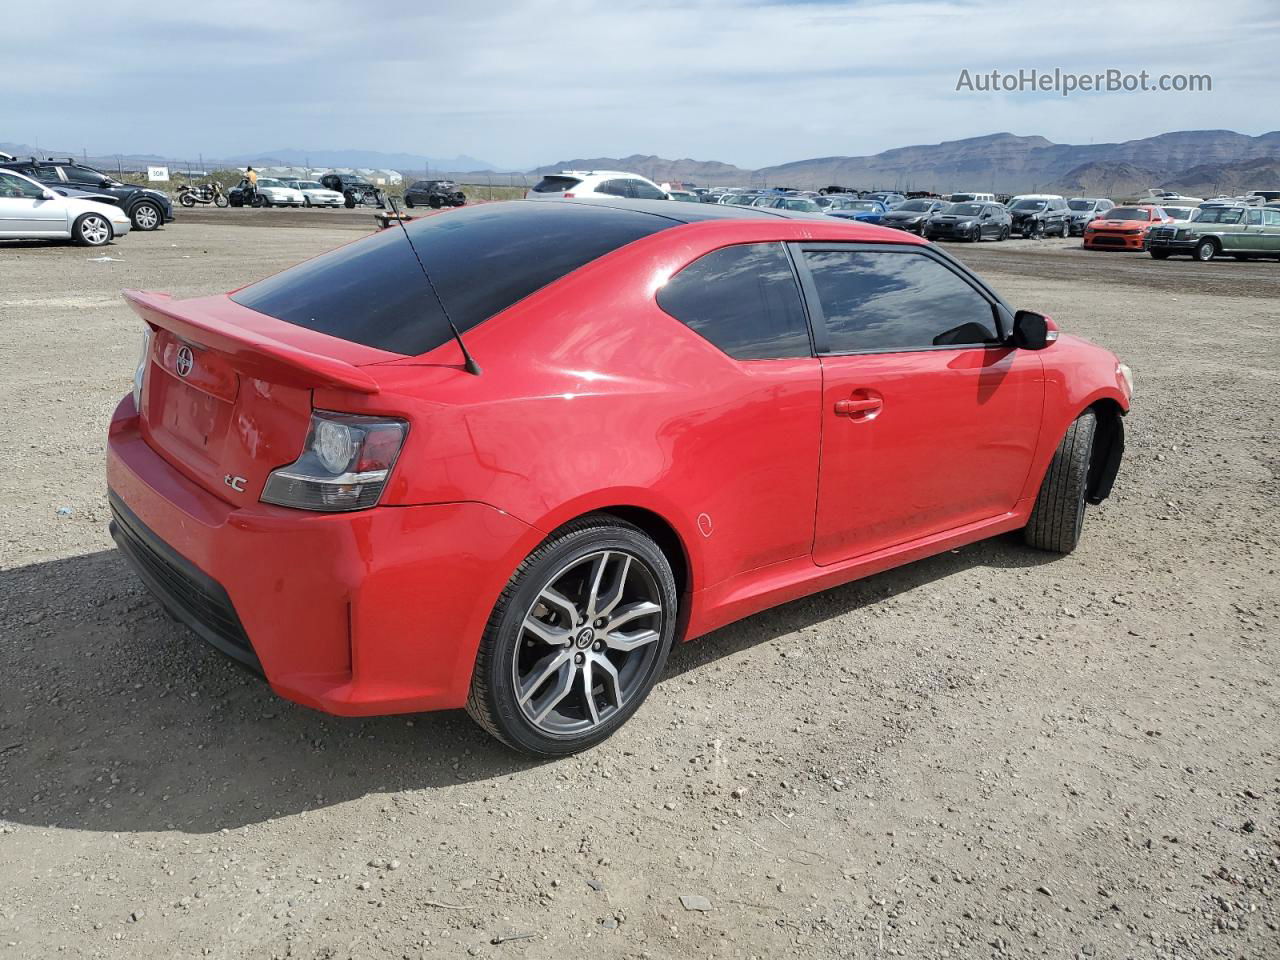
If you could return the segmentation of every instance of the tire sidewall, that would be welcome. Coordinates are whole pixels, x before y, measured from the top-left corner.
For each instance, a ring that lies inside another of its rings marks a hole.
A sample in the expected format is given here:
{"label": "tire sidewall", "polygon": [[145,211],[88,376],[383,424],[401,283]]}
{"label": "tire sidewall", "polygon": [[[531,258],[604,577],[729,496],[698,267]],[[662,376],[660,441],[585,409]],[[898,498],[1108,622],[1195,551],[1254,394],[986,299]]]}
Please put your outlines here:
{"label": "tire sidewall", "polygon": [[[1216,244],[1209,240],[1204,240],[1197,244],[1194,253],[1195,259],[1201,262],[1209,262],[1216,256],[1217,252]],[[1207,252],[1206,256],[1202,251]]]}
{"label": "tire sidewall", "polygon": [[[609,523],[570,532],[531,555],[536,558],[513,577],[515,587],[493,612],[484,642],[492,645],[484,665],[492,715],[505,739],[521,751],[544,756],[568,755],[601,743],[623,725],[641,706],[663,670],[672,644],[678,618],[678,594],[671,568],[664,555],[648,537],[627,525]],[[540,731],[525,718],[518,705],[511,665],[522,638],[521,626],[525,616],[551,578],[583,556],[602,550],[627,553],[645,563],[656,581],[665,612],[658,650],[634,696],[612,717],[584,735],[560,738]]]}

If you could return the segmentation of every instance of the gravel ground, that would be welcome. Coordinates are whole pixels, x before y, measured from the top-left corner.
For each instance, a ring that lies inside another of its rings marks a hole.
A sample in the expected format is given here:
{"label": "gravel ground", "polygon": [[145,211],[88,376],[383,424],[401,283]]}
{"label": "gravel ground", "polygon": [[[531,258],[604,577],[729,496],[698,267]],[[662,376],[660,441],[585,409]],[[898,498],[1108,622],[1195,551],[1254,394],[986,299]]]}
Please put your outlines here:
{"label": "gravel ground", "polygon": [[[1089,513],[1082,547],[1065,559],[1035,552],[1004,536],[760,614],[674,652],[667,674],[640,713],[612,740],[579,758],[532,763],[493,744],[460,713],[339,721],[284,702],[166,618],[110,547],[102,471],[105,421],[129,382],[141,337],[117,291],[134,286],[189,295],[226,290],[350,239],[371,222],[366,212],[210,211],[99,251],[0,243],[0,373],[8,424],[0,443],[0,773],[0,958],[71,957],[916,958],[1280,958],[1280,725],[1278,611],[1280,344],[1275,335],[1280,264],[1168,262],[1078,250],[1078,240],[953,246],[1015,304],[1047,310],[1064,327],[1115,349],[1137,372],[1127,458],[1112,499]],[[310,229],[261,229],[316,214]]]}

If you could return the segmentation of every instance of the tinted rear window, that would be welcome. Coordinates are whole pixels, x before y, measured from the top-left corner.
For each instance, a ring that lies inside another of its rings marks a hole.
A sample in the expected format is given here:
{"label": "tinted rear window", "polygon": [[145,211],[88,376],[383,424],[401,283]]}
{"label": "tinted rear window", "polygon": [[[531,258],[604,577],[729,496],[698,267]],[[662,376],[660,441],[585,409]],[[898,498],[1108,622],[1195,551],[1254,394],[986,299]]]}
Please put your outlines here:
{"label": "tinted rear window", "polygon": [[[406,227],[454,323],[464,332],[537,290],[610,251],[677,223],[661,217],[587,204],[551,204],[519,201],[465,208],[411,222]],[[406,355],[422,354],[452,339],[448,325],[401,229],[393,228],[335,250],[238,291],[231,299],[243,306],[293,324],[353,342]]]}
{"label": "tinted rear window", "polygon": [[545,176],[532,188],[534,193],[554,193],[568,190],[582,182],[579,178],[567,176]]}

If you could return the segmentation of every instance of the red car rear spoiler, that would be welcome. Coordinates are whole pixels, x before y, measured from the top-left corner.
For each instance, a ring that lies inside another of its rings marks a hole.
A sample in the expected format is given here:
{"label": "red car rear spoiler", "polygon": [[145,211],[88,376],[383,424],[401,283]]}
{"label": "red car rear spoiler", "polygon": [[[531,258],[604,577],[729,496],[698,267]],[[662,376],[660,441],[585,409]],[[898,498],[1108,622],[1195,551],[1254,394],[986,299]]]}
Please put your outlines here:
{"label": "red car rear spoiler", "polygon": [[[173,301],[169,294],[130,290],[121,292],[131,307],[149,324],[166,330],[197,345],[228,355],[238,370],[268,381],[307,388],[339,388],[374,395],[380,391],[377,382],[365,371],[341,359],[312,352],[274,338],[251,325],[229,322],[206,309],[197,301]],[[264,324],[277,321],[262,316]],[[245,309],[247,316],[259,316]]]}

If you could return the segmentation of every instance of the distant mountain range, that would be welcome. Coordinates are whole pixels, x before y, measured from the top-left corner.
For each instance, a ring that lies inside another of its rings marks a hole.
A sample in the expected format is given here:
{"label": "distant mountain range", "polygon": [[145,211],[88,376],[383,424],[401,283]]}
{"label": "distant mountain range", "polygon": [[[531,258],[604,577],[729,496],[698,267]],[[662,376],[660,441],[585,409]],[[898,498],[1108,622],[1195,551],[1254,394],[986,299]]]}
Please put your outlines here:
{"label": "distant mountain range", "polygon": [[[1251,189],[1280,189],[1280,130],[1253,137],[1226,130],[1179,131],[1126,142],[1082,145],[1058,144],[1038,136],[1025,137],[1001,133],[935,144],[901,147],[868,156],[838,156],[801,160],[753,170],[722,162],[640,155],[568,159],[527,172],[527,178],[564,169],[617,169],[638,172],[656,181],[711,185],[820,187],[833,184],[862,189],[1017,192],[1042,191],[1077,195],[1135,196],[1152,186],[1201,195],[1238,192]],[[459,178],[493,171],[493,165],[465,154],[446,159],[366,150],[307,150],[289,148],[203,160],[206,170],[226,165],[341,167],[395,169],[413,176],[427,168]],[[181,170],[184,162],[153,155],[139,154],[122,157],[89,155],[89,162],[104,169],[144,169],[147,164],[168,164]],[[0,143],[0,149],[19,156],[36,153],[31,146]],[[42,150],[43,155],[66,155],[66,151]]]}
{"label": "distant mountain range", "polygon": [[[564,169],[618,169],[634,171],[660,182],[677,180],[710,185],[782,185],[811,188],[837,184],[857,188],[908,189],[947,192],[962,190],[1080,192],[1063,187],[1069,182],[1083,185],[1084,192],[1102,192],[1099,185],[1112,182],[1115,195],[1140,191],[1191,176],[1209,183],[1213,169],[1220,169],[1224,184],[1236,177],[1266,176],[1266,169],[1233,166],[1250,161],[1280,160],[1280,130],[1253,137],[1225,130],[1175,132],[1121,143],[1080,145],[1056,144],[1042,137],[1024,137],[1002,133],[937,144],[897,148],[869,156],[815,158],[752,170],[721,163],[638,155],[621,158],[570,159],[534,170],[538,174]],[[1249,188],[1271,186],[1267,183],[1250,182]]]}

